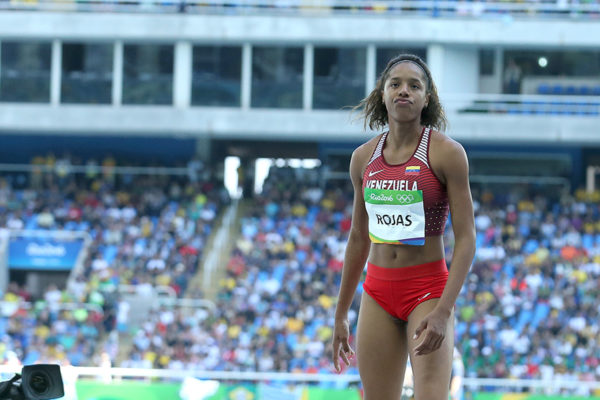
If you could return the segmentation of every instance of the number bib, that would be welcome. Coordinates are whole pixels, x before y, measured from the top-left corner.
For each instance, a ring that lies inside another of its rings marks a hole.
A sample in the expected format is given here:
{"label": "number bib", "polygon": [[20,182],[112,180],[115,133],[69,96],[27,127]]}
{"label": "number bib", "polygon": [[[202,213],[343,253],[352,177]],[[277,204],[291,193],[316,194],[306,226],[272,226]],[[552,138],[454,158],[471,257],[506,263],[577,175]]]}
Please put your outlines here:
{"label": "number bib", "polygon": [[375,243],[425,245],[425,221],[423,197],[422,190],[400,191],[396,190],[376,189],[364,188],[364,195],[365,204],[369,219],[369,234],[371,241]]}

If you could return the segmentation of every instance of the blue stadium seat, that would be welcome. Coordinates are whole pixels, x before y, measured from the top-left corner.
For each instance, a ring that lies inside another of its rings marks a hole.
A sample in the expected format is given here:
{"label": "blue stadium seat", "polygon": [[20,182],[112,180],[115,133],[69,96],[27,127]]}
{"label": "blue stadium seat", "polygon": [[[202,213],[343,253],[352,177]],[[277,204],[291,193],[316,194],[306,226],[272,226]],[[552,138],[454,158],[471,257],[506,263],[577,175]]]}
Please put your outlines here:
{"label": "blue stadium seat", "polygon": [[577,94],[577,90],[576,90],[575,86],[571,85],[568,85],[564,90],[564,94],[569,95],[575,95]]}
{"label": "blue stadium seat", "polygon": [[103,252],[102,253],[104,258],[109,264],[113,262],[117,254],[119,249],[118,246],[114,245],[109,245],[105,247]]}
{"label": "blue stadium seat", "polygon": [[515,329],[518,333],[522,333],[521,332],[525,326],[526,325],[532,321],[533,317],[534,314],[532,310],[524,309],[523,308],[519,314],[519,315],[517,323],[515,327]]}
{"label": "blue stadium seat", "polygon": [[279,265],[274,269],[272,277],[278,281],[279,283],[283,284],[283,280],[286,270],[286,269],[285,265]]}
{"label": "blue stadium seat", "polygon": [[552,86],[552,90],[551,93],[556,95],[560,95],[564,94],[564,90],[562,85],[556,84]]}
{"label": "blue stadium seat", "polygon": [[551,93],[551,89],[550,85],[546,84],[541,84],[538,86],[537,93],[542,95],[546,95]]}
{"label": "blue stadium seat", "polygon": [[67,221],[64,226],[64,229],[67,230],[72,231],[77,230],[78,224],[74,221]]}
{"label": "blue stadium seat", "polygon": [[578,88],[578,94],[583,96],[587,96],[592,94],[592,88],[584,85]]}
{"label": "blue stadium seat", "polygon": [[78,230],[87,231],[91,228],[90,223],[87,221],[81,221],[78,226]]}
{"label": "blue stadium seat", "polygon": [[600,85],[597,85],[592,88],[592,93],[590,93],[594,96],[600,96]]}
{"label": "blue stadium seat", "polygon": [[25,222],[25,229],[28,230],[35,230],[39,228],[39,227],[37,223],[37,214],[35,214]]}
{"label": "blue stadium seat", "polygon": [[547,318],[550,312],[550,306],[546,303],[541,303],[541,302],[536,305],[533,315],[533,318],[531,322],[531,326],[536,329],[540,322]]}

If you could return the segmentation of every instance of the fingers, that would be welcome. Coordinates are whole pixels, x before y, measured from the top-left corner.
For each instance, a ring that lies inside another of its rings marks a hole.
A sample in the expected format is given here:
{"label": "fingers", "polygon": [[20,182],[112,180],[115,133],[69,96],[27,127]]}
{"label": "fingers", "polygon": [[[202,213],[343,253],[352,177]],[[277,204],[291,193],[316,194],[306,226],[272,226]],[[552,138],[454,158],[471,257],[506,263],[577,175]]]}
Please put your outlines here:
{"label": "fingers", "polygon": [[426,320],[423,320],[419,325],[415,331],[415,333],[413,336],[413,340],[418,339],[418,338],[421,334],[427,327],[427,323]]}
{"label": "fingers", "polygon": [[347,340],[343,340],[345,341],[342,341],[342,351],[340,355],[340,356],[346,365],[347,366],[351,365],[350,364],[350,358],[354,356],[354,352],[350,347]]}
{"label": "fingers", "polygon": [[347,367],[350,365],[350,360],[355,354],[351,347],[349,345],[347,339],[335,339],[333,346],[333,362],[336,372],[341,372],[340,357]]}
{"label": "fingers", "polygon": [[444,335],[437,334],[431,331],[426,331],[425,337],[421,343],[414,348],[414,352],[416,356],[423,355],[427,355],[440,348],[442,343],[444,339]]}
{"label": "fingers", "polygon": [[333,344],[333,352],[332,354],[334,367],[336,371],[336,372],[340,372],[339,359],[339,353],[341,344],[339,340],[338,339],[334,339]]}
{"label": "fingers", "polygon": [[350,346],[347,340],[344,340],[342,343],[343,348],[346,355],[351,358],[354,356],[354,352]]}

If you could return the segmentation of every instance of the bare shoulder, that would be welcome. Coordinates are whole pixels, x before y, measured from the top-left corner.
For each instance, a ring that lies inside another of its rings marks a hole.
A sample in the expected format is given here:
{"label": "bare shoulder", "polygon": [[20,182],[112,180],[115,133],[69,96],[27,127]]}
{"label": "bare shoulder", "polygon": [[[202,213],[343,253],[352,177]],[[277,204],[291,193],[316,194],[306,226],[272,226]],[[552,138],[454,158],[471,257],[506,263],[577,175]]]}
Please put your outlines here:
{"label": "bare shoulder", "polygon": [[370,139],[355,149],[353,153],[353,157],[358,158],[369,158],[374,151],[382,135],[383,134],[378,134],[378,135]]}
{"label": "bare shoulder", "polygon": [[451,170],[462,167],[468,167],[467,157],[464,148],[459,142],[440,132],[436,131],[432,131],[430,141],[429,154],[429,158],[432,168],[436,174],[440,178],[445,182],[447,174]]}
{"label": "bare shoulder", "polygon": [[360,177],[364,171],[366,164],[373,153],[382,135],[383,134],[379,134],[361,145],[354,150],[352,154],[352,158],[350,168],[352,173],[360,173]]}
{"label": "bare shoulder", "polygon": [[447,135],[442,133],[438,131],[432,130],[430,140],[431,140],[430,147],[430,154],[434,152],[439,155],[446,156],[454,154],[456,155],[465,154],[463,146],[458,142]]}

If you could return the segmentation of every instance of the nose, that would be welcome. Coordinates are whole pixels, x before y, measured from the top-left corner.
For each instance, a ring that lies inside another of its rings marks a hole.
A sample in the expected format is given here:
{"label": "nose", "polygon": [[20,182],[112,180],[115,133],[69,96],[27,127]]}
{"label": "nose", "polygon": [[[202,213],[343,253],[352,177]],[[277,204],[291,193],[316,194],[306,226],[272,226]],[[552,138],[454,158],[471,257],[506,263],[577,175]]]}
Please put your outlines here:
{"label": "nose", "polygon": [[408,85],[406,84],[402,84],[399,89],[399,95],[403,97],[409,96],[408,95]]}

